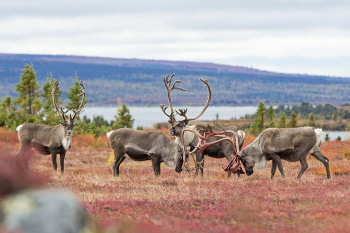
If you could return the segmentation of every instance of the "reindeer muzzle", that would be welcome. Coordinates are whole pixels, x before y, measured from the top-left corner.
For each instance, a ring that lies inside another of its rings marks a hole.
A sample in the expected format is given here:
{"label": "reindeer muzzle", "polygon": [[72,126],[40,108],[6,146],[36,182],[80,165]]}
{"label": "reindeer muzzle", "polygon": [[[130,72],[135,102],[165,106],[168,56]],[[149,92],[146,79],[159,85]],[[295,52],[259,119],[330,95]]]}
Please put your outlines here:
{"label": "reindeer muzzle", "polygon": [[181,173],[182,172],[182,168],[180,167],[176,167],[175,170],[177,173]]}
{"label": "reindeer muzzle", "polygon": [[172,127],[169,131],[169,133],[171,136],[175,136],[175,129],[173,128]]}
{"label": "reindeer muzzle", "polygon": [[73,132],[73,130],[67,130],[67,136],[72,136]]}

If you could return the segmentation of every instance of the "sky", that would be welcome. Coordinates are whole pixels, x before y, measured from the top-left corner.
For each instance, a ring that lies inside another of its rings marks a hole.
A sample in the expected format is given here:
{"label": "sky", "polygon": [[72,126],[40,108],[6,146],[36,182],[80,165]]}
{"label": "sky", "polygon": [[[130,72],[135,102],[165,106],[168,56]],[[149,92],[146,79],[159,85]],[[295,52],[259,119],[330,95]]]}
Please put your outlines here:
{"label": "sky", "polygon": [[81,0],[34,0],[28,1],[10,0],[0,6],[0,53],[70,55],[181,61],[210,62],[221,64],[243,66],[277,72],[350,77],[350,1],[326,0],[161,0],[101,0],[97,1]]}

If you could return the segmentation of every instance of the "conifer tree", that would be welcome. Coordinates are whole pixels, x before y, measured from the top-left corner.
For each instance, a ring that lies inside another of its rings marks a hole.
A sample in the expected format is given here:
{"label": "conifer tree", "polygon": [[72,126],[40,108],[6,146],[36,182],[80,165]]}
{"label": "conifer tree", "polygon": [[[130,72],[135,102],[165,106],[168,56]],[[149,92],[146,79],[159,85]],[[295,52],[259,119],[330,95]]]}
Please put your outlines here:
{"label": "conifer tree", "polygon": [[270,121],[269,125],[267,126],[270,128],[275,128],[276,127],[273,121]]}
{"label": "conifer tree", "polygon": [[313,113],[310,113],[309,116],[309,120],[307,124],[307,126],[315,127],[316,126],[314,117]]}
{"label": "conifer tree", "polygon": [[[79,84],[77,73],[75,76],[74,86],[69,88],[69,93],[68,91],[67,96],[70,101],[66,107],[67,109],[71,110],[78,109],[80,105],[83,98],[83,96],[80,96],[81,92],[81,88],[80,83]],[[84,107],[88,101],[87,98],[83,106],[81,107]]]}
{"label": "conifer tree", "polygon": [[275,112],[272,105],[269,106],[271,107],[269,107],[267,116],[270,122],[272,122],[274,117],[275,117]]}
{"label": "conifer tree", "polygon": [[[43,92],[40,96],[42,100],[43,104],[43,114],[46,118],[45,123],[50,125],[54,125],[59,123],[59,118],[55,108],[53,104],[52,93],[52,89],[53,85],[56,80],[54,79],[52,74],[49,74],[51,75],[47,77],[47,81],[43,84]],[[60,100],[60,97],[62,93],[61,89],[57,89],[59,90],[56,90],[56,101],[58,106],[62,104],[64,100]]]}
{"label": "conifer tree", "polygon": [[115,121],[113,124],[113,128],[115,129],[122,128],[132,128],[133,126],[134,120],[130,114],[129,110],[124,103],[120,108],[118,108],[117,114],[115,117],[116,120]]}
{"label": "conifer tree", "polygon": [[41,108],[41,104],[38,98],[39,96],[39,87],[37,83],[36,74],[34,70],[32,65],[27,64],[23,70],[20,78],[20,82],[19,83],[15,85],[16,91],[19,95],[15,100],[14,103],[22,108],[22,112],[23,112],[25,116],[31,115],[35,115],[40,109]]}
{"label": "conifer tree", "polygon": [[288,124],[289,129],[290,128],[294,128],[297,127],[297,115],[293,110],[291,114],[291,119]]}
{"label": "conifer tree", "polygon": [[266,114],[266,108],[264,103],[262,102],[260,102],[256,113],[257,117],[256,120],[257,120],[256,122],[258,133],[262,132],[264,129],[264,118]]}
{"label": "conifer tree", "polygon": [[279,121],[277,126],[279,127],[277,128],[286,128],[286,114],[283,112],[281,117]]}
{"label": "conifer tree", "polygon": [[13,101],[11,97],[12,96],[7,95],[0,103],[0,127],[5,126],[10,126],[11,128],[10,122],[14,116],[15,111],[16,109],[13,105]]}

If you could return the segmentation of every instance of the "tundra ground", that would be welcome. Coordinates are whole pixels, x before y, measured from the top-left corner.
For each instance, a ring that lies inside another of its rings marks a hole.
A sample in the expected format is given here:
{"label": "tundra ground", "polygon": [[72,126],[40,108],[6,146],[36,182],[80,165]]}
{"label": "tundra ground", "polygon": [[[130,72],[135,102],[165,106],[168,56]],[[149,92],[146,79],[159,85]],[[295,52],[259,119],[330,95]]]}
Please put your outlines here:
{"label": "tundra ground", "polygon": [[[95,139],[90,135],[74,137],[72,148],[67,152],[65,162],[65,174],[61,175],[53,170],[50,156],[35,155],[29,166],[42,176],[49,177],[48,187],[59,188],[73,192],[104,231],[111,232],[272,232],[280,231],[287,232],[350,232],[350,141],[330,142],[322,143],[321,149],[325,156],[330,158],[332,179],[327,179],[325,169],[322,163],[309,156],[308,161],[309,167],[300,180],[296,179],[300,169],[300,163],[283,162],[286,178],[282,179],[278,170],[274,179],[270,179],[271,161],[265,171],[248,176],[243,175],[239,179],[236,175],[228,179],[222,168],[228,164],[225,159],[215,159],[207,158],[203,177],[196,177],[193,172],[183,172],[179,174],[162,164],[161,177],[154,177],[151,161],[137,162],[126,159],[120,167],[120,177],[113,178],[108,160],[112,150],[107,147],[107,138],[103,137]],[[7,155],[15,156],[19,148],[16,134],[1,128],[0,135],[0,146]],[[252,136],[248,138],[246,145],[253,140]]]}

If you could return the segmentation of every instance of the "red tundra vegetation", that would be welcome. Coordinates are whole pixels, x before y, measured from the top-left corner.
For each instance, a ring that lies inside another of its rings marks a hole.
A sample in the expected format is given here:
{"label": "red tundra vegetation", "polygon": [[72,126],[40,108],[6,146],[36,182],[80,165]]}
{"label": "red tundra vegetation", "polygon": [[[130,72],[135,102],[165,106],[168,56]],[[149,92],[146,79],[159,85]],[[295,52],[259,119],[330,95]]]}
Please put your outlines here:
{"label": "red tundra vegetation", "polygon": [[[332,179],[327,179],[323,164],[308,156],[309,167],[300,180],[296,179],[301,163],[290,163],[283,161],[283,165],[287,178],[283,179],[278,170],[274,179],[270,179],[271,161],[265,171],[255,173],[251,176],[232,177],[226,180],[227,175],[222,168],[228,164],[226,160],[207,158],[203,177],[196,177],[193,172],[180,174],[162,164],[161,177],[155,177],[150,161],[136,162],[126,159],[120,168],[120,177],[113,178],[108,160],[112,151],[105,136],[95,138],[90,135],[75,135],[71,149],[67,153],[65,162],[66,168],[64,176],[53,172],[50,156],[35,155],[29,165],[40,177],[48,177],[46,186],[70,191],[74,193],[89,213],[101,227],[101,232],[231,232],[350,232],[350,141],[333,141],[321,144],[321,149],[324,155],[330,159]],[[15,156],[19,149],[17,134],[1,127],[0,136],[1,156]],[[245,146],[255,138],[248,136]]]}

